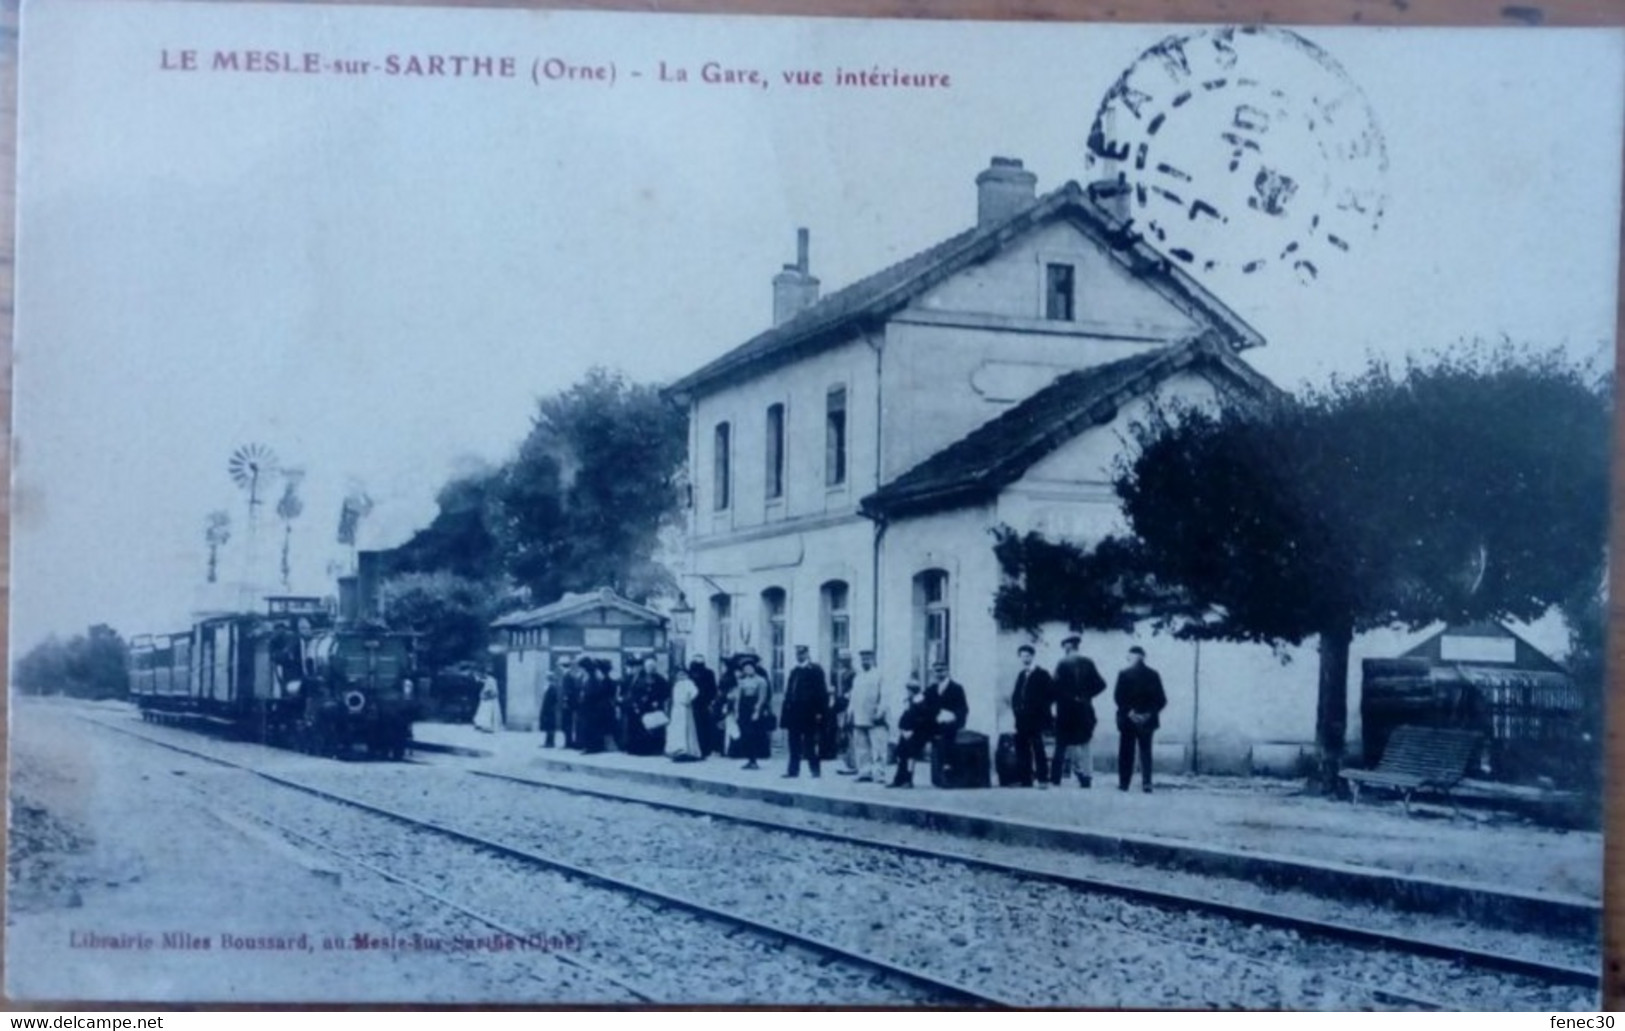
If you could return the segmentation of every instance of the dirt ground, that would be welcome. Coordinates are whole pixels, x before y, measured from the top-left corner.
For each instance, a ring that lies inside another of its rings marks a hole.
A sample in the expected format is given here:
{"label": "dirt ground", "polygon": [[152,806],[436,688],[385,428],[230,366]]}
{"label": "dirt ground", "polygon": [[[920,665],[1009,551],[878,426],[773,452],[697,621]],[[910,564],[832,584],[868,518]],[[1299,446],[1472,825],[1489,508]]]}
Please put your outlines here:
{"label": "dirt ground", "polygon": [[[184,757],[88,728],[63,706],[15,701],[11,709],[12,841],[7,915],[5,984],[7,998],[32,1001],[353,1002],[490,1000],[519,1002],[524,983],[486,983],[478,962],[407,952],[229,951],[219,947],[225,936],[341,936],[411,929],[417,916],[393,914],[375,904],[392,896],[362,884],[366,875],[336,868],[325,854],[304,854],[222,811],[185,783],[197,768]],[[214,939],[209,950],[186,947],[187,935]],[[120,945],[146,939],[149,947]]]}

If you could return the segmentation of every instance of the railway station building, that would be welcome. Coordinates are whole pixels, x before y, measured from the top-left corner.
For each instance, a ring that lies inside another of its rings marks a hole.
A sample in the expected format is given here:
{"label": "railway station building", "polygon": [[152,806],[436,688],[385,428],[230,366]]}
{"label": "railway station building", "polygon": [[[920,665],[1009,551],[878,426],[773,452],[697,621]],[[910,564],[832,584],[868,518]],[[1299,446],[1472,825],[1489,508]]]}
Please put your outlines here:
{"label": "railway station building", "polygon": [[[691,491],[679,580],[695,612],[690,648],[714,659],[746,649],[761,654],[780,689],[796,645],[807,644],[827,669],[841,649],[874,648],[888,689],[899,693],[909,675],[945,658],[970,698],[969,728],[992,736],[1014,729],[1007,702],[1025,634],[1002,632],[991,612],[1000,577],[991,530],[1002,525],[1090,544],[1125,525],[1110,483],[1130,427],[1154,401],[1234,405],[1276,390],[1242,356],[1266,341],[1164,255],[1128,236],[1101,191],[1071,182],[1040,196],[1035,175],[1016,159],[994,158],[960,200],[975,220],[962,232],[826,296],[811,267],[809,235],[801,230],[796,259],[772,279],[773,325],[672,384],[668,393],[687,408]],[[1083,646],[1110,682],[1132,643],[1144,646],[1171,697],[1158,740],[1160,766],[1229,772],[1290,765],[1313,742],[1316,664],[1312,641],[1292,662],[1260,646],[1181,642],[1147,633],[1086,633]],[[1356,640],[1351,660],[1403,650],[1399,635],[1375,634]],[[1097,755],[1104,762],[1115,746],[1109,694],[1098,702]],[[1039,662],[1053,666],[1067,628],[1054,625],[1038,636]]]}

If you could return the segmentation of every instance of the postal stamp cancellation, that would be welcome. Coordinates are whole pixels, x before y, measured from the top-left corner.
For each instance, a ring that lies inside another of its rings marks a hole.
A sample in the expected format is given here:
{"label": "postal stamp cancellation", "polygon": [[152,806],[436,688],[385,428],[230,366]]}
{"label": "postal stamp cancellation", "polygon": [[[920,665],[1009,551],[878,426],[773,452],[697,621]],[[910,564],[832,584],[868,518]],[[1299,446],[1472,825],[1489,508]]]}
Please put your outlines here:
{"label": "postal stamp cancellation", "polygon": [[1223,269],[1311,283],[1375,231],[1383,218],[1387,157],[1384,137],[1363,91],[1327,52],[1296,33],[1269,25],[1208,29],[1170,36],[1144,52],[1111,87],[1100,104],[1088,138],[1088,163],[1132,220],[1130,229],[1190,269],[1206,272]]}

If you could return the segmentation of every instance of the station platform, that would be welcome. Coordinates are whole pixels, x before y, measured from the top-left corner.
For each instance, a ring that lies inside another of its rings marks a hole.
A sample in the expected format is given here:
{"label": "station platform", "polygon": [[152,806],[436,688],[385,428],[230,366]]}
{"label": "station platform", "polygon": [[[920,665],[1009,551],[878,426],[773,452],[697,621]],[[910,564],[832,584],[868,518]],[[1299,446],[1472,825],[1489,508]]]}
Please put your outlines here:
{"label": "station platform", "polygon": [[784,779],[785,759],[780,753],[752,772],[737,760],[717,758],[685,763],[613,752],[591,755],[542,747],[542,734],[507,731],[485,733],[465,724],[419,723],[414,736],[425,750],[450,753],[497,772],[590,774],[612,781],[679,788],[698,794],[751,799],[833,815],[912,824],[976,838],[1053,847],[1300,889],[1324,895],[1437,911],[1446,910],[1504,925],[1595,924],[1601,913],[1603,839],[1601,833],[1547,828],[1510,814],[1417,805],[1409,815],[1397,800],[1354,803],[1304,794],[1301,781],[1264,778],[1158,775],[1153,794],[1118,791],[1114,775],[1097,773],[1091,787],[935,789],[922,768],[913,789],[892,789],[835,773],[835,763],[825,763],[822,778]]}

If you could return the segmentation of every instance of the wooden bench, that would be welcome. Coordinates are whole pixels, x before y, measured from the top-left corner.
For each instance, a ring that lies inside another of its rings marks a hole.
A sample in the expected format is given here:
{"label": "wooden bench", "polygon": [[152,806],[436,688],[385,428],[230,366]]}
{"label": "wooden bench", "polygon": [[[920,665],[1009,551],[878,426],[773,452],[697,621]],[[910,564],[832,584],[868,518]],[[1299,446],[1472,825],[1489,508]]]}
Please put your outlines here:
{"label": "wooden bench", "polygon": [[1481,736],[1474,731],[1407,725],[1396,728],[1389,737],[1378,765],[1371,770],[1351,769],[1340,771],[1340,776],[1349,782],[1354,802],[1358,803],[1361,786],[1388,788],[1402,793],[1403,803],[1408,813],[1412,795],[1418,791],[1437,791],[1450,798],[1450,792],[1464,777],[1469,766],[1477,757]]}

